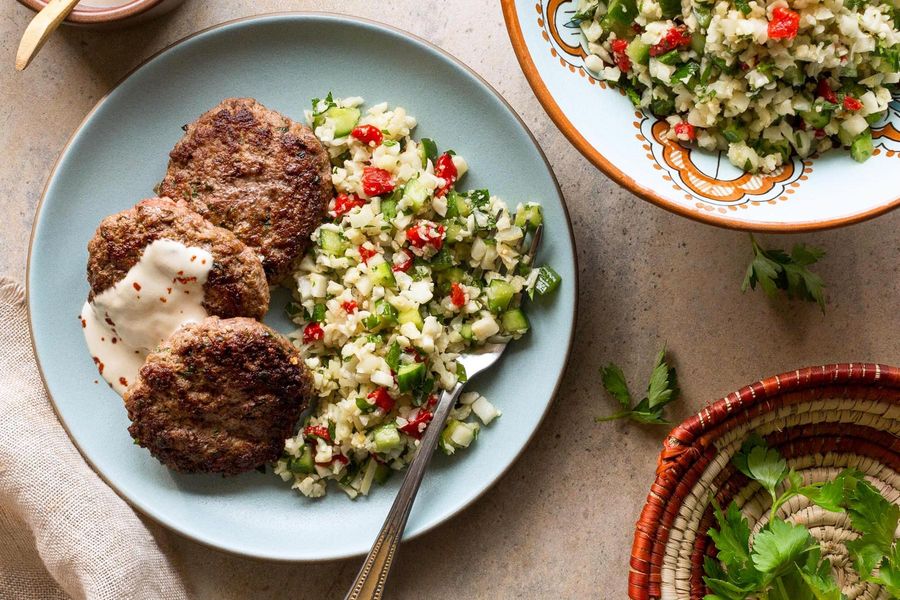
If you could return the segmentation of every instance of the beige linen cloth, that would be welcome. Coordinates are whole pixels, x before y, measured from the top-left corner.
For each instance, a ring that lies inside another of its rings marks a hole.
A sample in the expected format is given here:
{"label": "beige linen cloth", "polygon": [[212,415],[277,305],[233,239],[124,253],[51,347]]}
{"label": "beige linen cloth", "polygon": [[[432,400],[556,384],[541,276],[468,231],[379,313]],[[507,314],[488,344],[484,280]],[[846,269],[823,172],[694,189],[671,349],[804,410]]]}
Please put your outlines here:
{"label": "beige linen cloth", "polygon": [[0,277],[0,462],[0,598],[18,600],[71,598],[78,599],[182,600],[189,597],[165,544],[165,533],[153,524],[147,524],[89,468],[73,445],[55,415],[41,381],[33,355],[22,288],[7,278]]}

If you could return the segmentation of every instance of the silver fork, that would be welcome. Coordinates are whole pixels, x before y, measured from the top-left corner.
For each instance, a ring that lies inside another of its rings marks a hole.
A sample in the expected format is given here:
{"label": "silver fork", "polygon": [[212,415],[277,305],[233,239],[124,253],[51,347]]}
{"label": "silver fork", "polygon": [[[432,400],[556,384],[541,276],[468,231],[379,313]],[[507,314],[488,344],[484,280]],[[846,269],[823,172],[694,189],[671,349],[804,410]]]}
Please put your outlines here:
{"label": "silver fork", "polygon": [[[455,405],[465,383],[458,382],[453,389],[443,391],[430,422],[420,443],[417,454],[408,468],[404,480],[386,519],[345,600],[380,600],[383,595],[386,581],[413,504],[427,467],[431,459],[449,413]],[[457,358],[457,363],[462,364],[469,380],[494,364],[506,349],[506,343],[491,343],[480,347]],[[542,224],[534,232],[528,256],[533,261],[542,233]]]}

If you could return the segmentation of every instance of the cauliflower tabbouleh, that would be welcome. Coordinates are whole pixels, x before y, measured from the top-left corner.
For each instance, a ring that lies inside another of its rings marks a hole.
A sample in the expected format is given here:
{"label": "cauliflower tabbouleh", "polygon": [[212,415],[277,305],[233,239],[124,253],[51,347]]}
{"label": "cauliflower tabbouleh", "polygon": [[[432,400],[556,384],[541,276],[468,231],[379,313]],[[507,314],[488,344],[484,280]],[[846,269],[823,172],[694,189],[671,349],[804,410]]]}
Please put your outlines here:
{"label": "cauliflower tabbouleh", "polygon": [[[531,268],[525,240],[542,221],[541,207],[536,203],[520,204],[514,211],[486,190],[458,191],[455,184],[469,169],[465,160],[449,150],[439,154],[434,141],[410,137],[417,121],[402,108],[378,104],[361,113],[362,98],[331,98],[315,101],[305,117],[332,157],[335,197],[329,205],[328,219],[312,236],[314,244],[295,272],[295,300],[287,312],[300,327],[292,338],[304,351],[320,401],[295,437],[289,439],[274,471],[306,496],[324,496],[329,479],[335,481],[350,497],[368,493],[373,481],[383,482],[392,471],[402,469],[412,460],[440,393],[467,376],[454,359],[467,349],[491,341],[519,339],[530,325],[518,302],[522,295],[547,294],[557,288],[561,279],[550,267]],[[500,416],[500,411],[478,392],[463,393],[442,433],[440,447],[448,454],[469,446],[483,426]]]}
{"label": "cauliflower tabbouleh", "polygon": [[587,69],[623,90],[636,106],[668,121],[670,138],[694,143],[707,150],[727,150],[728,159],[737,167],[750,172],[772,172],[793,154],[804,157],[836,147],[849,147],[852,158],[862,163],[874,153],[870,126],[884,118],[900,76],[900,2],[894,0],[610,0],[579,0],[575,19],[588,41]]}

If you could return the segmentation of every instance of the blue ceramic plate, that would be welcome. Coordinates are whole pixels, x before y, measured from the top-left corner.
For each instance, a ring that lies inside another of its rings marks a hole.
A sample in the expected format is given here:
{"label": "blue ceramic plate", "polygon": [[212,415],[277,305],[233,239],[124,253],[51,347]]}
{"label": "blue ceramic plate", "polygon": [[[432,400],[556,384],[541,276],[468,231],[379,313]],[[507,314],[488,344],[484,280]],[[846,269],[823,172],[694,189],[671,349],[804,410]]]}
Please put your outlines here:
{"label": "blue ceramic plate", "polygon": [[[314,14],[280,14],[234,22],[208,30],[176,44],[139,68],[100,102],[71,139],[50,178],[36,220],[31,247],[28,280],[30,318],[39,364],[63,425],[95,470],[137,509],[189,538],[235,553],[275,560],[318,560],[352,556],[368,551],[399,486],[400,476],[354,502],[334,488],[325,499],[307,500],[271,474],[251,473],[232,478],[172,473],[131,441],[123,401],[98,379],[76,317],[89,289],[85,279],[86,245],[101,219],[149,196],[165,172],[169,151],[182,135],[181,127],[228,96],[249,96],[300,121],[311,99],[331,91],[340,96],[361,95],[371,104],[382,101],[407,107],[421,122],[416,135],[433,138],[464,155],[472,167],[463,184],[471,188],[485,187],[513,203],[534,200],[544,204],[546,230],[539,258],[559,271],[564,282],[554,298],[529,310],[534,330],[509,351],[501,364],[472,385],[502,409],[504,416],[484,430],[476,445],[452,458],[438,457],[425,479],[407,529],[407,537],[425,532],[460,511],[496,481],[523,450],[547,411],[564,369],[572,336],[576,303],[577,273],[571,229],[557,184],[539,147],[509,106],[482,80],[456,60],[424,42],[384,26],[344,17]],[[291,327],[281,316],[284,297],[274,297],[269,323],[286,332]]]}

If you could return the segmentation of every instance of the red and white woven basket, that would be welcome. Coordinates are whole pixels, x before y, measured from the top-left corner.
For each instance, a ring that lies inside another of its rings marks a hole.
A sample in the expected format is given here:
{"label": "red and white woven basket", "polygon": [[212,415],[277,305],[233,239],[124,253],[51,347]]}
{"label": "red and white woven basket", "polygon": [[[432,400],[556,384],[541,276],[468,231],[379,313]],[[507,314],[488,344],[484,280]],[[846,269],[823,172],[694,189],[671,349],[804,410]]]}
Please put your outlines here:
{"label": "red and white woven basket", "polygon": [[[629,596],[634,600],[701,600],[707,592],[702,579],[704,556],[716,554],[706,532],[714,522],[710,500],[711,493],[723,507],[735,499],[754,531],[765,523],[769,495],[733,467],[730,459],[749,435],[756,432],[781,452],[806,483],[828,479],[849,466],[860,470],[890,500],[900,504],[900,368],[882,365],[850,363],[806,368],[762,380],[720,399],[674,429],[668,434],[658,461],[657,474],[636,528],[629,572]],[[845,515],[825,511],[809,504],[804,497],[796,497],[782,507],[779,516],[806,525],[823,544],[823,554],[831,559],[844,592],[852,599],[889,599],[876,585],[859,582],[842,543],[856,537]]]}

